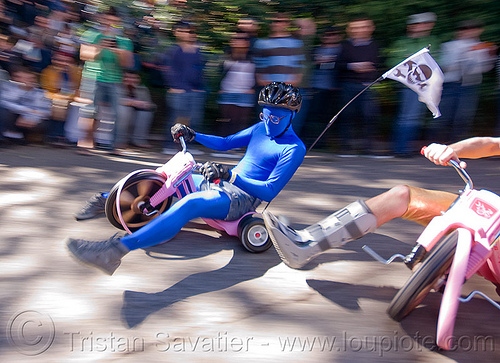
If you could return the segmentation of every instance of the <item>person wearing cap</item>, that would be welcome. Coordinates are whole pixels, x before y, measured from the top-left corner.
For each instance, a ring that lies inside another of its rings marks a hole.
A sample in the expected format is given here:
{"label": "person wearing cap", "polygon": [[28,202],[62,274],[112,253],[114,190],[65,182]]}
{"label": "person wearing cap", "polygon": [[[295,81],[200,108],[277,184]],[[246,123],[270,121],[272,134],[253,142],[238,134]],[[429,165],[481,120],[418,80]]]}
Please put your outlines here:
{"label": "person wearing cap", "polygon": [[[397,82],[399,97],[399,110],[394,124],[393,135],[393,150],[396,157],[410,157],[417,152],[413,147],[416,135],[418,135],[423,125],[423,117],[425,110],[425,105],[418,100],[418,94],[409,88]],[[440,48],[438,38],[431,34],[437,18],[435,14],[431,12],[424,12],[410,15],[407,20],[406,32],[405,36],[395,41],[389,48],[389,62],[388,67],[391,68],[408,57],[425,47],[431,45],[430,52],[433,53]]]}
{"label": "person wearing cap", "polygon": [[436,135],[443,135],[443,142],[456,140],[470,136],[473,128],[473,123],[479,100],[479,88],[483,79],[482,74],[493,69],[495,64],[497,47],[492,43],[480,41],[480,35],[484,32],[483,24],[476,20],[466,20],[457,24],[454,40],[443,43],[441,49],[441,57],[439,62],[444,74],[444,82],[440,108],[443,115],[436,124]]}

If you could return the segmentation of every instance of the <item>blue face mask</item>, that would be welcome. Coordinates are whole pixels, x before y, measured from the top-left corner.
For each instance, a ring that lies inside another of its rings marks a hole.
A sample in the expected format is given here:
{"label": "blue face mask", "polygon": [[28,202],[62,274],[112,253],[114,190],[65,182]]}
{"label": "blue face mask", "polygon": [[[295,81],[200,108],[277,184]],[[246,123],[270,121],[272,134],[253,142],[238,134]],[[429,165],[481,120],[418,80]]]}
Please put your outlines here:
{"label": "blue face mask", "polygon": [[262,112],[260,115],[260,119],[264,122],[266,131],[266,135],[274,138],[282,134],[290,124],[293,117],[293,112],[289,110],[281,108],[271,107],[264,107]]}

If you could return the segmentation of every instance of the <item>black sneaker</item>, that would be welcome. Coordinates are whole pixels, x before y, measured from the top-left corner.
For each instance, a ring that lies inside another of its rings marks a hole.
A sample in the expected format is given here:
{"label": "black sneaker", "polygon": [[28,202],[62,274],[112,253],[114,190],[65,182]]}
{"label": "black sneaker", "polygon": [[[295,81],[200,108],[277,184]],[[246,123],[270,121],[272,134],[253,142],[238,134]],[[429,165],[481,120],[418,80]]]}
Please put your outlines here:
{"label": "black sneaker", "polygon": [[111,276],[121,263],[121,258],[129,252],[128,248],[120,242],[120,238],[116,234],[106,241],[90,241],[78,239],[67,238],[65,242],[69,250],[80,262],[100,269]]}
{"label": "black sneaker", "polygon": [[85,205],[79,212],[75,214],[75,219],[78,221],[91,219],[99,217],[104,216],[105,210],[106,197],[104,197],[102,193],[97,193],[87,201]]}

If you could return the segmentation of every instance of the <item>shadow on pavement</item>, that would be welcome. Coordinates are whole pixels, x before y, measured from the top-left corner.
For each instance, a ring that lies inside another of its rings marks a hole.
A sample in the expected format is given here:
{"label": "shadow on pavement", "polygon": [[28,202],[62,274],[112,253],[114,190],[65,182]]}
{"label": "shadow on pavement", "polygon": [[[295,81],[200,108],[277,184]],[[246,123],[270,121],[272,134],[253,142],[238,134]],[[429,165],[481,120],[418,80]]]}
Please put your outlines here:
{"label": "shadow on pavement", "polygon": [[121,316],[127,327],[132,328],[140,324],[152,314],[175,303],[200,294],[222,290],[243,282],[261,277],[271,268],[278,265],[281,261],[273,249],[259,254],[254,254],[246,251],[237,238],[231,237],[218,239],[214,241],[206,240],[214,237],[205,236],[201,240],[199,233],[181,231],[178,236],[182,238],[182,241],[173,241],[147,249],[147,253],[150,257],[168,260],[189,259],[196,259],[216,253],[223,250],[233,250],[233,255],[231,259],[224,267],[214,270],[192,274],[165,290],[155,293],[148,293],[126,290],[123,294],[123,304]]}
{"label": "shadow on pavement", "polygon": [[[470,362],[473,353],[477,362],[491,361],[492,353],[497,351],[500,346],[500,338],[497,331],[497,325],[491,323],[492,316],[498,316],[499,311],[483,298],[473,298],[469,303],[461,303],[458,309],[452,341],[452,348],[449,352],[438,348],[435,341],[438,317],[442,294],[437,292],[432,292],[425,298],[421,304],[399,323],[406,335],[401,335],[398,342],[412,348],[435,351],[458,362]],[[360,299],[370,299],[384,302],[388,305],[398,291],[395,287],[362,285],[312,279],[306,280],[309,286],[334,303],[346,309],[353,310],[362,310],[359,303]],[[403,342],[406,337],[412,338],[412,342]],[[498,301],[498,296],[491,296],[494,300]],[[405,346],[401,345],[399,349],[404,350]],[[389,342],[396,345],[396,340]],[[387,319],[391,318],[387,314]]]}

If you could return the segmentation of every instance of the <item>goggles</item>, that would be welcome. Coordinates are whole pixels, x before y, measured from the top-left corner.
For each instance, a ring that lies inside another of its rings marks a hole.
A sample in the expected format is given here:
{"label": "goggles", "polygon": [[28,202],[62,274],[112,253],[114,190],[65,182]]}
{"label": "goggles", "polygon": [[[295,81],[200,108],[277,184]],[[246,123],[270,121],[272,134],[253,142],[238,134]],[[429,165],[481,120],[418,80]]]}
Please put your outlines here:
{"label": "goggles", "polygon": [[278,124],[280,121],[282,119],[288,115],[285,115],[281,117],[276,116],[272,115],[272,114],[268,116],[261,112],[259,116],[259,117],[261,121],[265,121],[269,120],[274,124]]}

